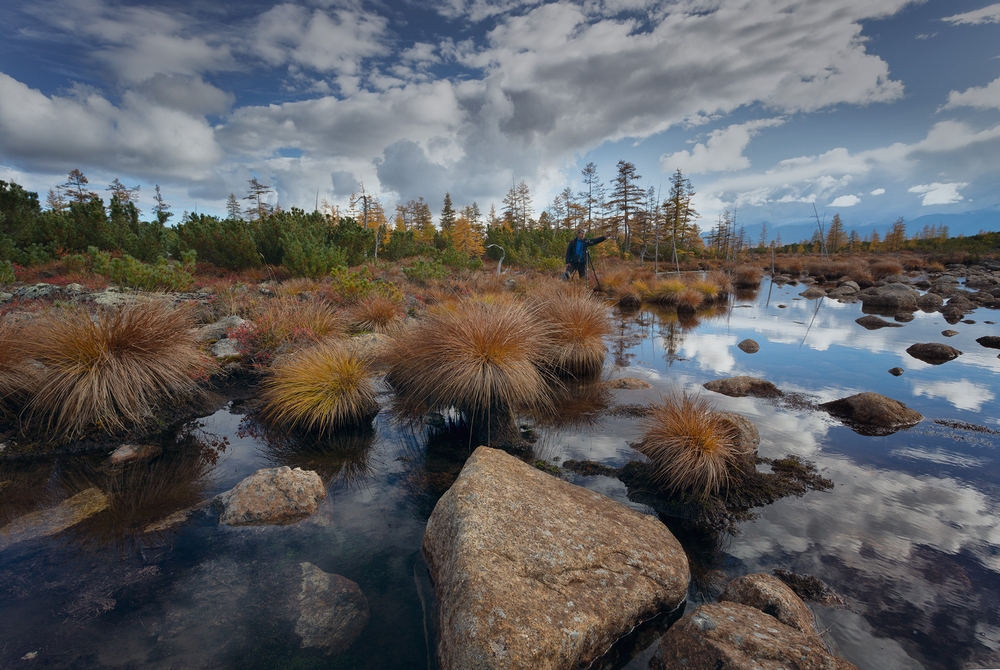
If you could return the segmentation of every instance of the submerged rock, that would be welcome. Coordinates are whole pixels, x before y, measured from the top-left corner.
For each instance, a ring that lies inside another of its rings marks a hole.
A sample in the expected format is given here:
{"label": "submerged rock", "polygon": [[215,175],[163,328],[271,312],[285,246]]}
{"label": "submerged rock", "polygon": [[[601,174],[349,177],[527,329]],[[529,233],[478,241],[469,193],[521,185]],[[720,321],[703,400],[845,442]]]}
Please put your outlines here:
{"label": "submerged rock", "polygon": [[746,376],[738,376],[734,377],[719,379],[707,382],[702,386],[708,390],[732,397],[744,397],[748,396],[766,398],[780,397],[784,394],[772,383],[763,379]]}
{"label": "submerged rock", "polygon": [[942,331],[942,336],[947,337],[952,337],[957,335],[960,333],[957,331],[949,329]]}
{"label": "submerged rock", "polygon": [[865,315],[855,320],[855,322],[868,330],[875,330],[886,327],[902,327],[902,324],[887,321],[877,316],[871,315]]}
{"label": "submerged rock", "polygon": [[703,605],[679,621],[661,638],[660,649],[665,668],[691,670],[776,670],[785,668],[799,670],[857,670],[853,664],[829,654],[820,638],[788,626],[772,616],[752,607],[730,602]]}
{"label": "submerged rock", "polygon": [[799,294],[801,296],[805,298],[810,299],[825,297],[827,295],[827,291],[817,286],[810,286],[809,288]]}
{"label": "submerged rock", "polygon": [[757,353],[760,348],[759,344],[753,339],[747,338],[742,341],[737,345],[739,349],[749,354]]}
{"label": "submerged rock", "polygon": [[886,434],[915,425],[923,419],[922,415],[898,401],[873,392],[864,392],[849,397],[821,404],[820,407],[844,420],[857,432],[864,434]]}
{"label": "submerged rock", "polygon": [[609,380],[604,382],[604,386],[609,389],[620,390],[639,390],[651,388],[651,384],[643,380],[633,377],[626,377]]}
{"label": "submerged rock", "polygon": [[888,372],[894,376],[898,377],[904,374],[904,369],[899,367],[895,367],[888,370]]}
{"label": "submerged rock", "polygon": [[263,469],[244,479],[232,489],[217,496],[212,503],[219,512],[219,523],[227,525],[272,525],[293,523],[315,513],[327,492],[317,472],[282,466],[275,468]]}
{"label": "submerged rock", "polygon": [[963,353],[962,352],[948,345],[940,343],[919,343],[911,345],[905,351],[913,357],[930,364],[941,364],[954,359]]}
{"label": "submerged rock", "polygon": [[587,667],[633,627],[660,611],[674,609],[684,601],[690,576],[686,557],[678,541],[657,518],[641,514],[599,494],[552,477],[503,452],[480,446],[466,463],[458,479],[437,504],[427,524],[423,546],[440,604],[440,636],[437,653],[441,669],[476,668],[564,668]]}
{"label": "submerged rock", "polygon": [[15,519],[0,529],[0,551],[19,542],[35,540],[53,535],[67,529],[107,508],[110,501],[103,492],[96,488],[89,488],[65,500],[55,507],[30,513]]}
{"label": "submerged rock", "polygon": [[301,565],[302,573],[301,592],[297,595],[296,602],[299,613],[294,630],[302,639],[301,646],[319,648],[330,654],[339,654],[346,650],[367,625],[370,615],[368,602],[357,583],[339,575],[327,573],[310,563],[304,561]]}

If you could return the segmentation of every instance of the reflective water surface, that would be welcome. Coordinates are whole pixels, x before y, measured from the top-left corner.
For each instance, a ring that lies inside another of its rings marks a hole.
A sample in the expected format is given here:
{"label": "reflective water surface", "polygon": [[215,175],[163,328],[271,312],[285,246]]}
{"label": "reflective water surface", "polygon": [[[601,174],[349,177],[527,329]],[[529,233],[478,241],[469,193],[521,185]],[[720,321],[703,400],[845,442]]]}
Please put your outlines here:
{"label": "reflective water surface", "polygon": [[[20,533],[0,540],[0,667],[101,668],[432,668],[433,596],[419,552],[425,523],[437,499],[453,481],[471,448],[466,431],[450,422],[401,426],[383,410],[371,428],[306,446],[269,434],[235,403],[166,438],[162,457],[114,471],[103,466],[104,454],[0,463],[0,528],[17,519]],[[692,602],[713,598],[731,576],[780,568],[819,577],[845,599],[845,608],[813,607],[845,657],[863,669],[1000,667],[1000,464],[997,449],[1000,444],[1000,359],[974,339],[996,333],[1000,312],[979,309],[967,322],[950,327],[939,314],[919,313],[902,327],[868,331],[855,323],[861,305],[800,298],[801,287],[764,285],[760,292],[737,300],[731,308],[687,320],[649,310],[629,315],[612,310],[617,332],[610,342],[604,377],[639,377],[652,389],[601,391],[592,386],[570,389],[555,414],[533,420],[533,458],[557,465],[568,459],[591,459],[616,467],[638,456],[628,445],[638,437],[637,420],[607,407],[647,403],[670,390],[702,391],[721,408],[746,415],[760,429],[762,457],[796,455],[811,460],[836,487],[769,505],[736,536],[712,535],[665,518],[693,560]],[[285,465],[316,470],[329,487],[318,514],[293,526],[220,528],[204,503],[258,468]],[[347,652],[334,657],[299,647],[289,606],[303,561],[355,581],[368,599],[372,619]],[[881,437],[861,436],[814,405],[862,391],[875,391],[904,402],[927,418],[912,429]],[[39,513],[93,488],[107,495],[107,509],[52,535],[37,532]],[[734,399],[700,389],[707,380],[748,374],[770,380],[794,400]],[[913,359],[904,350],[915,342],[945,342],[964,352],[958,359],[936,367]],[[645,512],[652,511],[627,499],[624,485],[610,477],[566,474],[566,478]],[[760,344],[760,352],[748,356],[735,346],[748,336]],[[652,648],[626,665],[645,668]],[[886,372],[897,365],[906,371],[898,378]]]}

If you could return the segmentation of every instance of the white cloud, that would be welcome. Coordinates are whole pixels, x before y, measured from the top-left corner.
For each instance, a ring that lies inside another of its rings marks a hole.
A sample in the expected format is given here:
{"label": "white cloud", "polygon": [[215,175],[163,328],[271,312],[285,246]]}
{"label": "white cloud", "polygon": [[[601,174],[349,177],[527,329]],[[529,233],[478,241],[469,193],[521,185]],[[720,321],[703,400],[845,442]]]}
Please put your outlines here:
{"label": "white cloud", "polygon": [[877,188],[870,192],[871,197],[872,196],[877,196],[882,195],[886,193],[886,189],[882,188]]}
{"label": "white cloud", "polygon": [[706,143],[699,143],[690,151],[684,150],[660,157],[661,168],[666,172],[672,172],[678,168],[690,174],[698,174],[708,172],[733,171],[750,167],[750,161],[742,154],[750,141],[761,129],[781,125],[785,120],[778,118],[772,118],[731,125],[724,129],[719,129],[711,132]]}
{"label": "white cloud", "polygon": [[978,109],[1000,109],[1000,77],[983,87],[972,87],[962,92],[950,91],[948,100],[942,109],[951,109],[959,107],[970,107]]}
{"label": "white cloud", "polygon": [[855,195],[851,194],[841,196],[830,202],[829,207],[850,207],[855,206],[861,202],[861,199]]}
{"label": "white cloud", "polygon": [[969,185],[965,182],[957,183],[935,183],[930,184],[916,185],[908,189],[908,192],[923,195],[922,206],[951,204],[965,200],[957,191]]}
{"label": "white cloud", "polygon": [[996,23],[1000,22],[1000,3],[996,3],[976,10],[943,18],[942,20],[957,25],[973,25],[989,23]]}
{"label": "white cloud", "polygon": [[161,105],[140,93],[128,92],[119,107],[96,93],[81,89],[76,95],[65,97],[47,96],[0,72],[0,154],[16,158],[36,169],[62,171],[69,165],[92,165],[134,175],[168,176],[185,181],[212,178],[212,168],[223,157],[211,128],[203,118]]}
{"label": "white cloud", "polygon": [[964,379],[952,381],[919,382],[913,384],[913,393],[917,396],[924,396],[932,398],[943,398],[959,409],[979,412],[984,405],[992,402],[996,398],[987,386]]}

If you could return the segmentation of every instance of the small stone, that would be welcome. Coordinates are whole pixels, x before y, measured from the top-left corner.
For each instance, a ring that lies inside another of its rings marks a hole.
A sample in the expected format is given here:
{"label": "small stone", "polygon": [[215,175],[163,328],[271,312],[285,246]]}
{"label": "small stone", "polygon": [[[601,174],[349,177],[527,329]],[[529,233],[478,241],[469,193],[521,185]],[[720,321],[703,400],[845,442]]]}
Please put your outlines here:
{"label": "small stone", "polygon": [[780,304],[776,306],[780,309],[784,309],[787,308],[787,305],[785,304]]}
{"label": "small stone", "polygon": [[799,294],[801,296],[808,299],[812,299],[824,297],[827,295],[827,292],[823,289],[817,286],[812,286],[807,289]]}
{"label": "small stone", "polygon": [[618,378],[606,381],[604,385],[607,389],[622,390],[639,390],[652,388],[651,384],[638,378],[632,377],[625,377],[623,378]]}
{"label": "small stone", "polygon": [[732,397],[753,397],[770,398],[779,397],[784,394],[772,383],[763,379],[746,376],[737,376],[735,377],[719,379],[707,382],[702,386],[708,390]]}
{"label": "small stone", "polygon": [[940,343],[918,343],[912,345],[906,349],[907,354],[924,362],[935,365],[945,363],[958,357],[962,352],[948,345]]}
{"label": "small stone", "polygon": [[23,657],[22,655],[21,660],[31,660],[35,659],[38,655],[38,651],[27,652]]}
{"label": "small stone", "polygon": [[952,337],[957,335],[960,333],[957,331],[949,329],[942,331],[941,335],[942,334],[945,337]]}
{"label": "small stone", "polygon": [[109,455],[108,464],[114,466],[123,464],[131,461],[149,459],[162,454],[162,447],[155,445],[145,445],[123,444]]}
{"label": "small stone", "polygon": [[888,370],[888,372],[894,376],[898,377],[904,374],[904,369],[900,367],[895,367]]}
{"label": "small stone", "polygon": [[746,353],[750,354],[757,353],[760,348],[758,343],[754,339],[747,338],[742,341],[737,345],[739,349]]}
{"label": "small stone", "polygon": [[239,358],[241,354],[235,343],[235,341],[229,338],[223,338],[212,345],[211,352],[214,357],[218,360],[225,360],[235,358]]}
{"label": "small stone", "polygon": [[907,323],[913,321],[915,317],[914,317],[913,313],[907,312],[898,312],[893,317],[895,321],[902,323]]}
{"label": "small stone", "polygon": [[232,489],[216,497],[212,504],[219,512],[219,523],[226,525],[276,525],[294,523],[315,513],[326,494],[326,490],[317,472],[282,466],[277,468],[261,469],[243,480]]}

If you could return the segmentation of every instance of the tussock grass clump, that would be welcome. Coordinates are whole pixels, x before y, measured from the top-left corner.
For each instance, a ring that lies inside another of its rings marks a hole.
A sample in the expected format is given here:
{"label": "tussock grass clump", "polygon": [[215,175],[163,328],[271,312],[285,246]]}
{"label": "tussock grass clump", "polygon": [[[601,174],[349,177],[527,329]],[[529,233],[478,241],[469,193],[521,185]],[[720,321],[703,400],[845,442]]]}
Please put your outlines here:
{"label": "tussock grass clump", "polygon": [[724,297],[716,283],[706,279],[693,281],[689,287],[701,294],[703,303],[712,303]]}
{"label": "tussock grass clump", "polygon": [[283,359],[272,367],[272,374],[264,382],[262,418],[271,423],[302,432],[322,434],[337,428],[359,424],[372,417],[378,410],[369,362],[345,343],[338,340],[329,340]]}
{"label": "tussock grass clump", "polygon": [[685,283],[680,279],[675,278],[662,281],[650,288],[649,301],[662,306],[674,306],[677,304],[679,295],[686,289]]}
{"label": "tussock grass clump", "polygon": [[285,297],[270,300],[255,313],[249,323],[245,324],[231,334],[243,355],[258,363],[270,362],[276,350],[286,345],[301,345],[319,341],[328,337],[343,335],[346,331],[346,320],[329,305],[320,301],[302,301],[292,298]]}
{"label": "tussock grass clump", "polygon": [[39,316],[32,326],[27,351],[31,358],[42,365],[28,409],[29,421],[43,420],[49,430],[66,437],[73,437],[95,424],[106,430],[122,429],[127,424],[141,424],[152,417],[153,409],[164,402],[192,392],[197,388],[196,377],[204,373],[204,360],[200,353],[190,311],[155,302],[132,303],[93,315],[82,309],[51,310]]}
{"label": "tussock grass clump", "polygon": [[784,258],[779,258],[776,263],[776,269],[780,272],[796,278],[802,274],[803,270],[803,264],[800,258],[786,257]]}
{"label": "tussock grass clump", "polygon": [[719,270],[708,271],[705,277],[704,281],[713,284],[716,288],[716,299],[726,299],[733,293],[733,282],[730,276],[727,272]]}
{"label": "tussock grass clump", "polygon": [[675,303],[678,313],[695,313],[705,300],[705,295],[695,287],[686,287],[677,294]]}
{"label": "tussock grass clump", "polygon": [[742,265],[735,269],[733,275],[733,282],[739,288],[756,288],[761,284],[763,273],[762,268],[749,265]]}
{"label": "tussock grass clump", "polygon": [[397,398],[405,405],[430,409],[456,408],[473,420],[494,412],[509,412],[518,407],[542,407],[549,403],[546,375],[541,370],[550,346],[550,327],[539,319],[535,310],[518,303],[489,304],[467,300],[460,309],[429,313],[422,321],[396,337],[386,358],[389,369],[386,378],[397,392]]}
{"label": "tussock grass clump", "polygon": [[651,414],[642,421],[644,433],[636,448],[650,459],[654,472],[654,480],[666,490],[674,493],[689,492],[695,496],[714,495],[729,487],[733,468],[745,454],[734,425],[717,414],[708,400],[686,394],[670,394],[659,404],[653,406]]}
{"label": "tussock grass clump", "polygon": [[0,318],[0,410],[11,407],[20,403],[28,390],[33,384],[37,372],[28,359],[26,344],[27,334],[23,331],[23,327],[11,321],[7,318]]}
{"label": "tussock grass clump", "polygon": [[891,276],[903,274],[904,269],[901,263],[894,259],[884,259],[871,264],[869,269],[873,277],[877,280]]}
{"label": "tussock grass clump", "polygon": [[351,311],[353,328],[359,332],[368,331],[379,333],[391,333],[398,329],[405,314],[401,304],[397,300],[379,295],[373,295],[363,300],[354,306]]}
{"label": "tussock grass clump", "polygon": [[560,295],[553,293],[537,302],[537,311],[541,319],[550,326],[550,342],[544,357],[546,365],[559,374],[566,374],[576,377],[586,377],[601,373],[607,348],[603,339],[612,332],[605,302],[580,291],[566,292]]}

